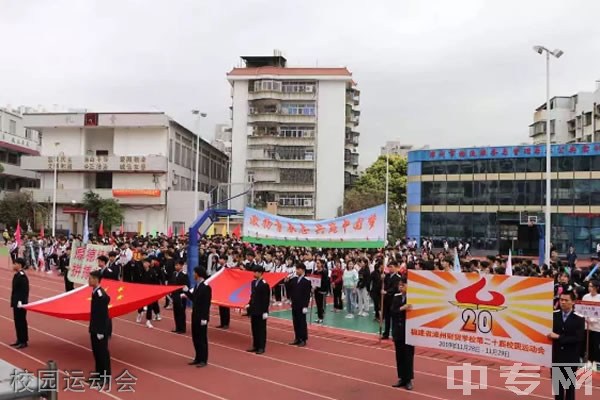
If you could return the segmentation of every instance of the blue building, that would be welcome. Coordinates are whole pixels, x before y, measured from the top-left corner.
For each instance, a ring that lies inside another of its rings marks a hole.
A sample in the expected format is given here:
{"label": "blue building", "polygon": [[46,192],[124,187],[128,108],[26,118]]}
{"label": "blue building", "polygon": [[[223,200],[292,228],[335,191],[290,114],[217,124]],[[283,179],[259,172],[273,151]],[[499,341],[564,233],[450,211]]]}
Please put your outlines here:
{"label": "blue building", "polygon": [[[407,211],[407,236],[421,241],[424,237],[433,239],[435,247],[440,246],[444,240],[467,240],[473,248],[505,253],[511,248],[515,254],[538,255],[540,242],[543,238],[544,210],[546,196],[545,145],[486,147],[411,151],[408,156]],[[596,244],[600,241],[600,143],[578,143],[552,146],[552,242],[560,253],[566,252],[572,244],[579,255],[595,253]]]}

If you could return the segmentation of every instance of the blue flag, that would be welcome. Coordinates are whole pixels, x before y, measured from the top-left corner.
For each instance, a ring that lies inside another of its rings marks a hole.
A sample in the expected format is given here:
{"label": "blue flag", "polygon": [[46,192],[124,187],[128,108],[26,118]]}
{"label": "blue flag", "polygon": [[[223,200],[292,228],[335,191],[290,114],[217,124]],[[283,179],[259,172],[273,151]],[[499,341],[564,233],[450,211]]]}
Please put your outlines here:
{"label": "blue flag", "polygon": [[591,279],[600,266],[600,264],[598,263],[597,263],[587,276],[585,279],[587,281],[591,280]]}

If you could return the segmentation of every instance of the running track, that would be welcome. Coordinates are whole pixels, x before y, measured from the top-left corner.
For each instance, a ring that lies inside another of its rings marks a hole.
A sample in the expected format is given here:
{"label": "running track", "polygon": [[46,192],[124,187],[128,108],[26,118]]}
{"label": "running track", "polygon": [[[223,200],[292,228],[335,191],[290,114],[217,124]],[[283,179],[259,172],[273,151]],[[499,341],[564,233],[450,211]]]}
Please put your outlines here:
{"label": "running track", "polygon": [[[171,310],[160,310],[163,320],[154,322],[154,330],[135,322],[135,313],[113,319],[113,337],[110,344],[114,377],[126,369],[138,379],[134,387],[135,392],[120,392],[114,383],[110,393],[89,393],[85,398],[104,399],[152,399],[179,398],[245,400],[251,395],[256,398],[295,400],[361,400],[365,398],[423,400],[464,399],[462,391],[447,389],[446,367],[468,362],[488,366],[487,391],[473,390],[473,396],[485,395],[487,400],[523,399],[505,388],[506,378],[500,377],[499,364],[492,360],[471,358],[423,349],[416,349],[414,390],[410,392],[390,386],[396,379],[393,345],[388,342],[381,343],[369,336],[311,326],[307,348],[297,348],[286,345],[293,337],[289,322],[273,318],[268,321],[268,340],[266,353],[261,356],[245,352],[251,341],[249,320],[233,313],[230,330],[224,331],[211,327],[218,324],[218,313],[213,310],[209,331],[209,366],[202,369],[188,366],[193,350],[190,336],[170,333],[174,326]],[[4,266],[0,272],[0,357],[8,362],[31,371],[41,370],[49,359],[55,360],[64,375],[74,371],[89,371],[93,365],[87,323],[62,320],[34,313],[28,313],[30,341],[28,349],[20,351],[8,346],[15,339],[11,310],[8,305],[12,273]],[[31,301],[52,296],[64,291],[63,278],[29,271]],[[552,399],[549,371],[543,370],[540,384],[528,399]],[[82,393],[61,392],[58,399],[82,399]],[[471,381],[479,384],[480,378],[475,374]],[[463,383],[460,373],[455,383]],[[585,395],[580,388],[578,396]]]}

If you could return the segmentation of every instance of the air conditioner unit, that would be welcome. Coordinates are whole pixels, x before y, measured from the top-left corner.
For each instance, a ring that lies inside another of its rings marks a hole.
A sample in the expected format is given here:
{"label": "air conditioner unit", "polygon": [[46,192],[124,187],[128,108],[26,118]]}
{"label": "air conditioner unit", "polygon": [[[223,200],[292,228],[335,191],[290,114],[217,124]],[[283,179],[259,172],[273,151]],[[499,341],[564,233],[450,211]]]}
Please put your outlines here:
{"label": "air conditioner unit", "polygon": [[313,93],[313,88],[314,90],[313,86],[306,86],[305,88],[305,92],[308,93]]}

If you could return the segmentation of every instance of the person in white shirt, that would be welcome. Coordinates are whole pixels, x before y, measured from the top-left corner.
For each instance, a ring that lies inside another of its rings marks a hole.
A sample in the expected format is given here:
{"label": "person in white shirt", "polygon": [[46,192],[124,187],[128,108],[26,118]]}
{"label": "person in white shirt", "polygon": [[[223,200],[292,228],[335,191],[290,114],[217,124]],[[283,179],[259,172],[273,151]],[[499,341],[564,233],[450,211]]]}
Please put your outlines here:
{"label": "person in white shirt", "polygon": [[[587,326],[589,333],[589,340],[587,345],[588,353],[588,365],[591,366],[600,362],[600,318],[590,318],[586,318]],[[583,296],[582,301],[587,302],[600,302],[600,281],[593,280],[589,282],[588,290],[590,292]]]}

